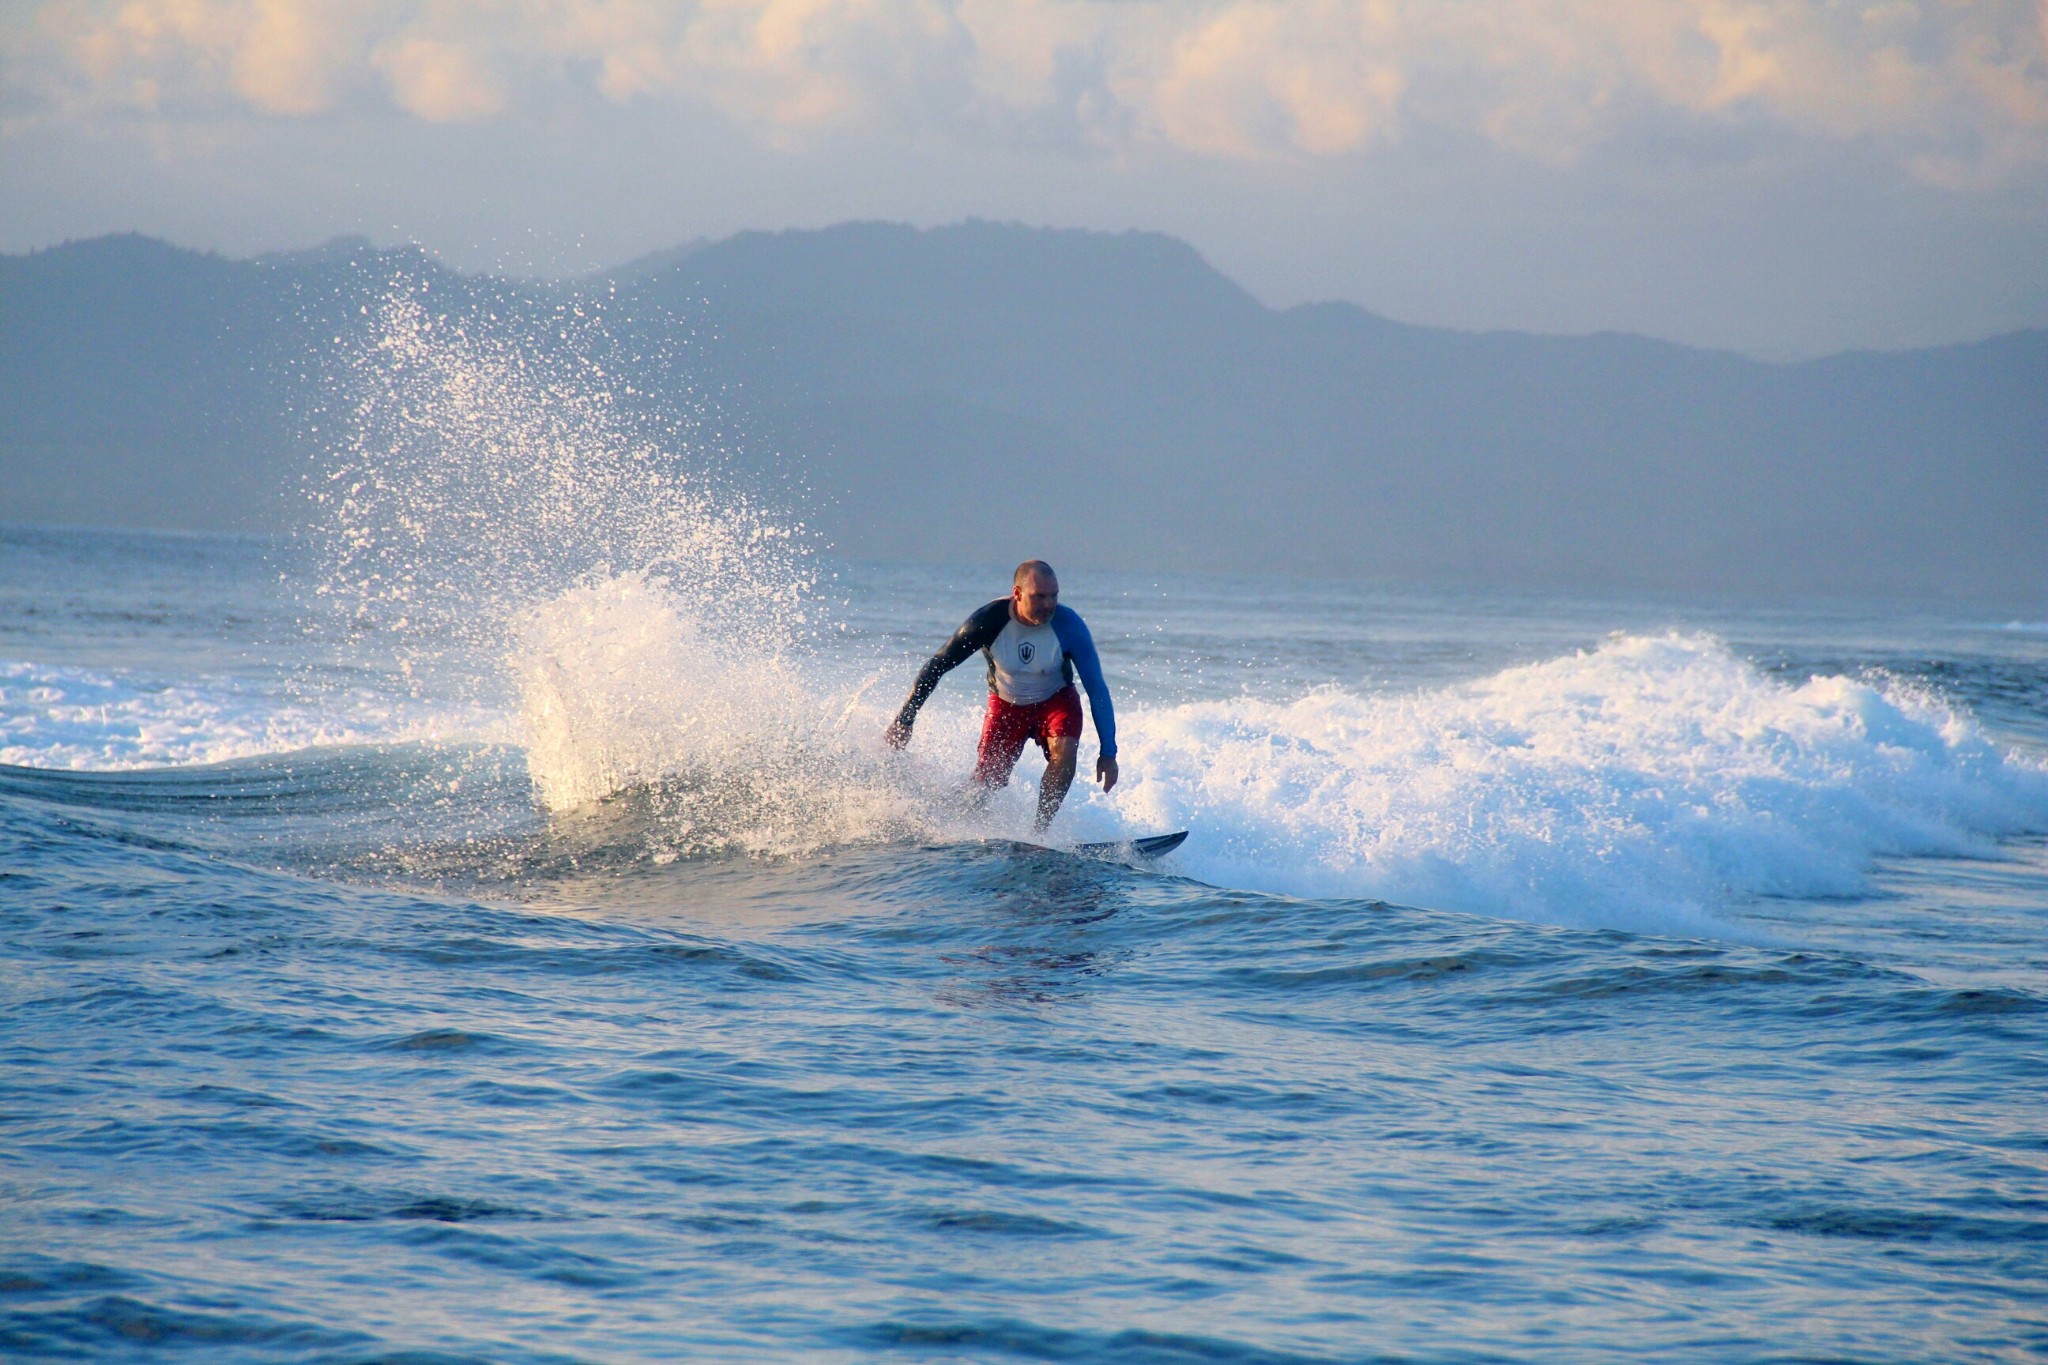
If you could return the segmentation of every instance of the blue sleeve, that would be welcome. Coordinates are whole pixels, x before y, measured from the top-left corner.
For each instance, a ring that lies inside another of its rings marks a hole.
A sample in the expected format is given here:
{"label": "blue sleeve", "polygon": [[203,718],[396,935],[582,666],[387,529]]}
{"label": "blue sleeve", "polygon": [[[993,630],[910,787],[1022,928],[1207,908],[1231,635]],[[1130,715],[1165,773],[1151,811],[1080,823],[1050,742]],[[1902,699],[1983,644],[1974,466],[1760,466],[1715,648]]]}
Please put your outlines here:
{"label": "blue sleeve", "polygon": [[1081,617],[1069,607],[1061,606],[1056,609],[1052,623],[1054,631],[1067,658],[1072,661],[1089,700],[1091,714],[1098,733],[1101,755],[1113,758],[1117,753],[1114,709],[1091,634]]}

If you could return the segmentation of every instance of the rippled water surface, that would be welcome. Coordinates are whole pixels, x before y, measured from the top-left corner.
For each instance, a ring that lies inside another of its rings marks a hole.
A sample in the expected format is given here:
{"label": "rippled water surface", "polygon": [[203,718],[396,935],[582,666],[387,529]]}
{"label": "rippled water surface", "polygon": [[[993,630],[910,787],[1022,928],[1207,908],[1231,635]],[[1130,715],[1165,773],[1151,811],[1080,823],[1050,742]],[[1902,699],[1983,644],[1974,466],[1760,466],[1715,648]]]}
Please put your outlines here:
{"label": "rippled water surface", "polygon": [[0,541],[0,1347],[8,1359],[333,1361],[930,1360],[2001,1360],[2048,1356],[2040,1298],[2048,1272],[2048,629],[1993,616],[1505,597],[1325,584],[1067,574],[1065,598],[1092,622],[1122,706],[1125,785],[1076,793],[1051,842],[1190,827],[1186,849],[1152,866],[1028,844],[1029,782],[977,815],[958,803],[979,699],[971,668],[950,678],[900,761],[874,743],[917,659],[1000,587],[1002,571],[825,565],[805,644],[770,664],[683,649],[688,612],[639,581],[572,587],[493,672],[307,612],[288,549],[257,542],[6,529]]}

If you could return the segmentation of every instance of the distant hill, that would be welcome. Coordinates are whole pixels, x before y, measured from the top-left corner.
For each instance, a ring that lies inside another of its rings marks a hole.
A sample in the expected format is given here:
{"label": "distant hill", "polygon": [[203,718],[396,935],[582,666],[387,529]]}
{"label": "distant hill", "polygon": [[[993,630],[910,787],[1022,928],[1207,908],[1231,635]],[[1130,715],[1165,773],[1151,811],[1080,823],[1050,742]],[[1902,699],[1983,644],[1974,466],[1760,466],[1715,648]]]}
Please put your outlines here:
{"label": "distant hill", "polygon": [[[1343,303],[1268,310],[1173,238],[972,224],[928,231],[878,224],[735,237],[658,254],[580,286],[603,294],[623,351],[647,356],[637,380],[654,390],[712,395],[740,434],[740,463],[811,489],[808,519],[847,553],[874,557],[1003,560],[1040,552],[1072,564],[1249,569],[1601,587],[1959,596],[2048,605],[2048,333],[2024,332],[1969,345],[1779,365],[1617,334],[1578,338],[1466,333],[1398,324]],[[190,527],[275,526],[299,513],[290,491],[333,430],[311,431],[316,371],[360,323],[360,302],[397,268],[433,274],[439,299],[488,301],[509,327],[549,305],[547,290],[444,272],[421,257],[350,243],[240,263],[120,236],[0,260],[0,518]]]}
{"label": "distant hill", "polygon": [[320,407],[322,370],[339,350],[336,340],[361,336],[363,301],[395,271],[426,272],[443,281],[447,297],[521,297],[492,280],[465,280],[442,270],[416,249],[378,252],[364,239],[339,239],[323,248],[239,261],[183,250],[143,236],[126,234],[73,243],[23,256],[0,256],[0,520],[236,531],[284,529],[306,514],[301,478],[335,433],[311,418]]}

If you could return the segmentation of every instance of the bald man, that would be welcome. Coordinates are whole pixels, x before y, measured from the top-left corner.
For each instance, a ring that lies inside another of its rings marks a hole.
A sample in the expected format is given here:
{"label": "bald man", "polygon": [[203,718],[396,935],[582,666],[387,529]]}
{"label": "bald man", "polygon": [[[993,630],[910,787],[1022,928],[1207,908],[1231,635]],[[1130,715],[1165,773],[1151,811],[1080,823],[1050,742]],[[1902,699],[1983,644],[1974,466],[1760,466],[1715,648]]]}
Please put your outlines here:
{"label": "bald man", "polygon": [[1058,603],[1059,584],[1050,565],[1033,559],[1015,569],[1012,593],[978,608],[919,672],[906,702],[885,733],[885,742],[898,750],[908,744],[918,712],[943,677],[979,649],[988,661],[989,696],[973,779],[983,789],[1005,786],[1027,740],[1037,742],[1048,761],[1040,789],[1036,823],[1042,831],[1054,817],[1073,781],[1083,714],[1073,680],[1079,675],[1101,743],[1095,772],[1105,792],[1113,788],[1118,778],[1113,707],[1089,630],[1078,613]]}

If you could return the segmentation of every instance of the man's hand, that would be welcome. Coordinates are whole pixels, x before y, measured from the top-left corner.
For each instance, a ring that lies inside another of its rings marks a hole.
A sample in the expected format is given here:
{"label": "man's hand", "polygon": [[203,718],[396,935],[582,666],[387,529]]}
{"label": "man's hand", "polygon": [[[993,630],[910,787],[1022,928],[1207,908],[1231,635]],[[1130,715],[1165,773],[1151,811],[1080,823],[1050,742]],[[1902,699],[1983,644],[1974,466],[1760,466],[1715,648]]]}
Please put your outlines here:
{"label": "man's hand", "polygon": [[1117,759],[1112,756],[1099,756],[1096,766],[1096,775],[1104,791],[1107,792],[1113,788],[1119,778]]}
{"label": "man's hand", "polygon": [[890,748],[900,750],[906,747],[911,737],[911,729],[900,720],[890,722],[883,735],[884,741]]}

